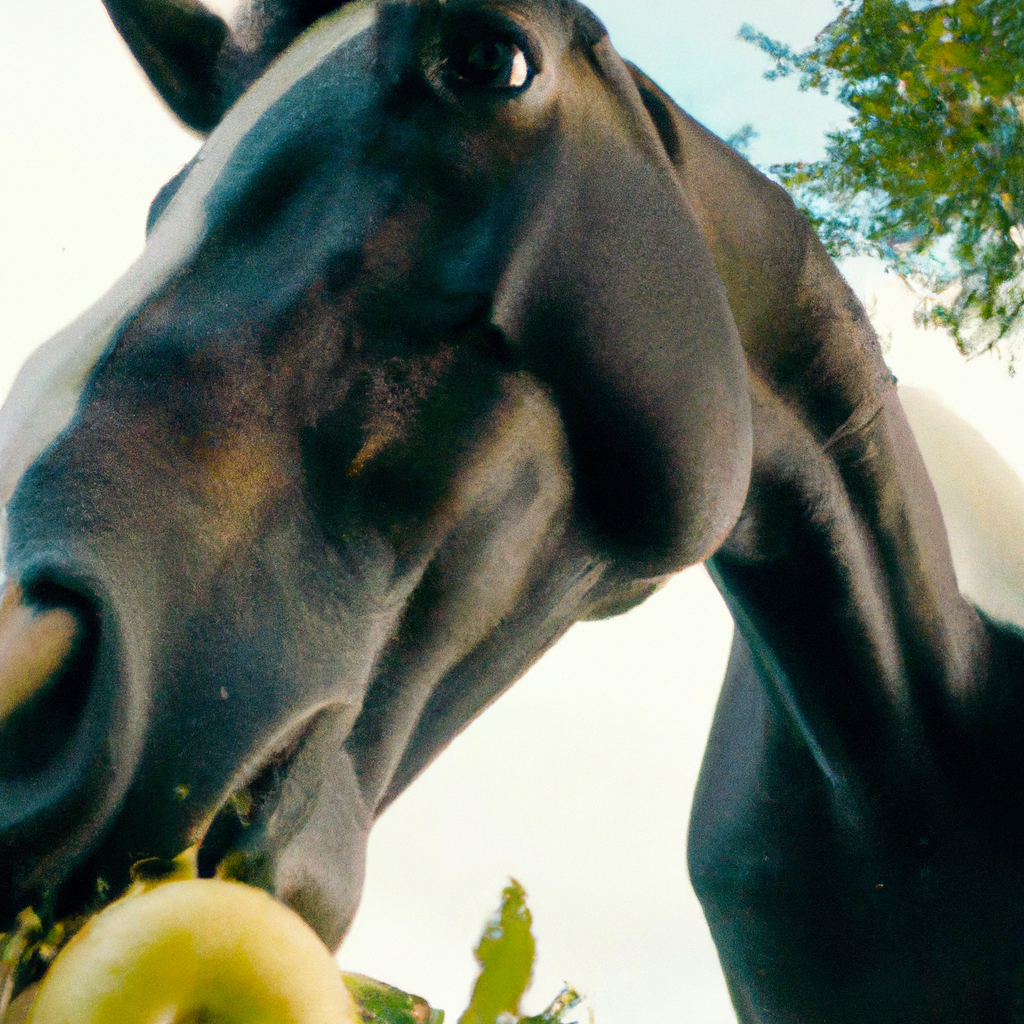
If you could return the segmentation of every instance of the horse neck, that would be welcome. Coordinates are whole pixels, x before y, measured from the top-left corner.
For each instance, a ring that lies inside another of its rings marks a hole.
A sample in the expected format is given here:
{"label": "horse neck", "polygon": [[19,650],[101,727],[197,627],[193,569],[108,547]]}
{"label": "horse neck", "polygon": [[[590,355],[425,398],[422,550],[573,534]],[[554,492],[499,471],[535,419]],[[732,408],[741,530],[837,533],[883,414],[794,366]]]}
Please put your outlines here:
{"label": "horse neck", "polygon": [[960,597],[937,501],[893,385],[884,386],[831,436],[822,439],[813,416],[755,376],[752,388],[755,434],[754,463],[746,508],[732,533],[709,566],[754,654],[759,676],[790,714],[824,772],[852,806],[861,806],[865,793],[903,791],[906,800],[894,799],[893,807],[916,805],[929,793],[942,800],[946,774],[942,759],[990,713],[986,634],[975,610]]}

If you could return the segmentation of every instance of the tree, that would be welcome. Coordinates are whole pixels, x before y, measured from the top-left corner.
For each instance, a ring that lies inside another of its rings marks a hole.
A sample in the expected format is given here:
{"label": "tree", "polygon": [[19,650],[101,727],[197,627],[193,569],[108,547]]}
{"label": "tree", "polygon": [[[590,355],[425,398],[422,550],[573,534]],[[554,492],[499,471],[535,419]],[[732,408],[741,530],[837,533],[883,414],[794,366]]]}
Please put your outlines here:
{"label": "tree", "polygon": [[761,48],[775,63],[767,78],[800,75],[800,87],[835,94],[852,111],[848,127],[828,134],[824,160],[777,165],[771,168],[812,220],[833,255],[868,252],[882,257],[925,296],[921,319],[948,327],[965,355],[1001,346],[1011,355],[1024,335],[1024,4],[1016,0],[844,0],[838,17],[820,32],[813,45],[799,53],[744,24],[740,35]]}

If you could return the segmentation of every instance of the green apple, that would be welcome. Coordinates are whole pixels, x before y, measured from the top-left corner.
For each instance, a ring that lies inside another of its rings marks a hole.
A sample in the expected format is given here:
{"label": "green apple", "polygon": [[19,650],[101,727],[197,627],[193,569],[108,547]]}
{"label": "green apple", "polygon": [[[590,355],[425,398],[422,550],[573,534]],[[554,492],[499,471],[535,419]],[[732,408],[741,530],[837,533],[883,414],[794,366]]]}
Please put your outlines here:
{"label": "green apple", "polygon": [[360,1016],[328,949],[297,914],[259,889],[219,878],[165,882],[112,904],[86,924],[54,961],[44,978],[25,1024],[358,1024]]}

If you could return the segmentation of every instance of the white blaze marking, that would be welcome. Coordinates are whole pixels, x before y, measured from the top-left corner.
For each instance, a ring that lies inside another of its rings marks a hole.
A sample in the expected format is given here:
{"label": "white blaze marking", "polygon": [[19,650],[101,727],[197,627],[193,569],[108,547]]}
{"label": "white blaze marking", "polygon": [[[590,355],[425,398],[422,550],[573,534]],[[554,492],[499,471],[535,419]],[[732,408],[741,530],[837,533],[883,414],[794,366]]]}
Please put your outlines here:
{"label": "white blaze marking", "polygon": [[235,150],[265,112],[344,43],[370,27],[376,19],[376,0],[358,0],[319,22],[287,49],[264,73],[226,115],[200,151],[197,162],[154,227],[142,255],[95,305],[38,349],[23,366],[0,413],[0,502],[6,503],[26,469],[71,422],[87,378],[123,324],[197,252],[207,230],[204,202]]}

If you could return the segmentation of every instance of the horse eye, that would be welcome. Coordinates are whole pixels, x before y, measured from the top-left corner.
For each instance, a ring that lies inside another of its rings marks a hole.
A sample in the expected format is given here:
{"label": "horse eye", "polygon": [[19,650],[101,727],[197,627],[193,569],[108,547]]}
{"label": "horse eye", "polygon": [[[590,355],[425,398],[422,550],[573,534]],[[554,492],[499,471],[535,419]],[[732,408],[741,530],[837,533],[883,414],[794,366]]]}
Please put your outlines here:
{"label": "horse eye", "polygon": [[488,38],[469,42],[449,55],[449,66],[462,81],[475,87],[497,91],[518,89],[527,84],[532,74],[532,69],[524,51],[513,42],[500,38]]}

